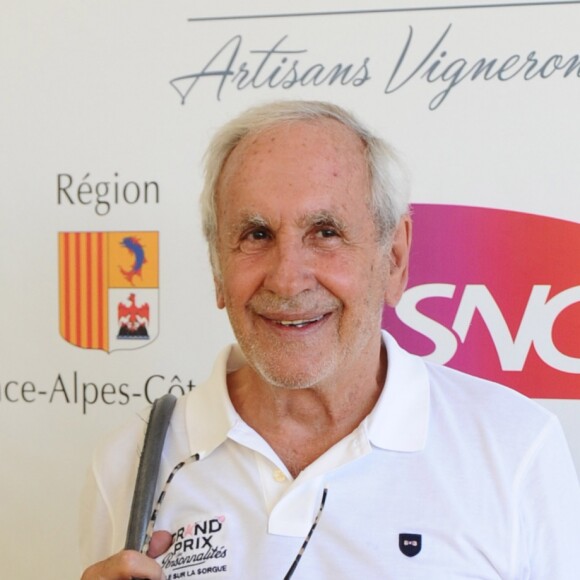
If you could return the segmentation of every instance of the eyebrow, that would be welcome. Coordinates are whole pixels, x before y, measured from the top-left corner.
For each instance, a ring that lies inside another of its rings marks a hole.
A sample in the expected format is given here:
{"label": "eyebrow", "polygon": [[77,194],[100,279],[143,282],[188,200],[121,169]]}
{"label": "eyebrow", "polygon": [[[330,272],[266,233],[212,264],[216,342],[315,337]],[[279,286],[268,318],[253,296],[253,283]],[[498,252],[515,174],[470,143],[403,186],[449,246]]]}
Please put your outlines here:
{"label": "eyebrow", "polygon": [[269,229],[270,227],[268,220],[258,213],[244,213],[241,217],[239,221],[229,228],[228,234],[234,237],[238,237],[248,230],[254,228],[264,228]]}
{"label": "eyebrow", "polygon": [[346,223],[332,212],[327,210],[321,210],[306,214],[304,214],[298,221],[298,225],[302,227],[310,227],[314,226],[318,227],[325,226],[330,226],[340,231],[344,232],[348,229]]}
{"label": "eyebrow", "polygon": [[[300,227],[306,229],[310,227],[320,227],[327,226],[332,227],[339,231],[344,232],[348,229],[346,223],[332,212],[327,210],[319,210],[312,212],[306,213],[302,215],[296,220],[296,224]],[[259,228],[272,229],[271,222],[262,215],[258,213],[246,213],[241,215],[240,220],[230,228],[229,233],[236,237],[253,228]]]}

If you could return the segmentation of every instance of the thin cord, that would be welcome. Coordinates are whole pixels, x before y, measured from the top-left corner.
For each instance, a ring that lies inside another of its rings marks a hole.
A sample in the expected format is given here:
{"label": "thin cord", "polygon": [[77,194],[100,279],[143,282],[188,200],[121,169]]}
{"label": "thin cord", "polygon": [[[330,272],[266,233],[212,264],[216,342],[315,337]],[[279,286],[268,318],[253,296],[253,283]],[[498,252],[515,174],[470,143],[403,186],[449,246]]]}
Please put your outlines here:
{"label": "thin cord", "polygon": [[[157,502],[149,520],[144,544],[142,550],[143,554],[147,552],[154,529],[158,513],[165,497],[168,487],[177,473],[184,466],[198,461],[201,456],[197,453],[177,464],[173,469],[167,478],[158,498]],[[319,509],[312,525],[295,559],[287,573],[284,577],[284,580],[290,580],[295,571],[302,556],[311,539],[319,521],[325,505],[328,489],[324,488]]]}
{"label": "thin cord", "polygon": [[289,580],[292,576],[307,546],[311,538],[318,523],[324,507],[326,499],[328,489],[324,488],[323,492],[320,506],[318,512],[312,525],[307,535],[305,540],[300,549],[293,563],[284,578],[284,580]]}
{"label": "thin cord", "polygon": [[176,474],[181,468],[188,464],[198,461],[201,456],[197,453],[176,465],[169,475],[163,487],[149,521],[146,534],[145,541],[143,546],[142,553],[147,553],[157,517],[160,507],[165,497],[169,485]]}

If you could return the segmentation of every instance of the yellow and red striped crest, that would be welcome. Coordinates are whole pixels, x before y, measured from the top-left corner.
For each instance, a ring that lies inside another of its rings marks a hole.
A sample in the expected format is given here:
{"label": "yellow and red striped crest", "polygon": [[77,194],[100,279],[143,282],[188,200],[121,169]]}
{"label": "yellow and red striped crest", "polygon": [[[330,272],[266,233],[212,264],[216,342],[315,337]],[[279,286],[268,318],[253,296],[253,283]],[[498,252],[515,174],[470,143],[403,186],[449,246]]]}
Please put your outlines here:
{"label": "yellow and red striped crest", "polygon": [[158,232],[60,232],[59,237],[59,272],[60,334],[69,343],[82,348],[108,351],[132,349],[145,346],[157,337],[159,326],[159,263]]}

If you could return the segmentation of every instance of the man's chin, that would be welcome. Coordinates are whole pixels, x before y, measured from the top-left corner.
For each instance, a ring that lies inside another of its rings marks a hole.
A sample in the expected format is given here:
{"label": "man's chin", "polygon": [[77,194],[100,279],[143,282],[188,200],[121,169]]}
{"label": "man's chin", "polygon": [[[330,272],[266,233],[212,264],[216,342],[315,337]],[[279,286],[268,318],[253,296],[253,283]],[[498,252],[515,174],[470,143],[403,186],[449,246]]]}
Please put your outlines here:
{"label": "man's chin", "polygon": [[265,382],[275,388],[289,390],[298,390],[312,388],[320,385],[328,374],[328,369],[319,369],[318,372],[305,372],[304,368],[288,369],[281,370],[280,368],[274,368],[270,365],[258,363],[254,366],[255,370]]}

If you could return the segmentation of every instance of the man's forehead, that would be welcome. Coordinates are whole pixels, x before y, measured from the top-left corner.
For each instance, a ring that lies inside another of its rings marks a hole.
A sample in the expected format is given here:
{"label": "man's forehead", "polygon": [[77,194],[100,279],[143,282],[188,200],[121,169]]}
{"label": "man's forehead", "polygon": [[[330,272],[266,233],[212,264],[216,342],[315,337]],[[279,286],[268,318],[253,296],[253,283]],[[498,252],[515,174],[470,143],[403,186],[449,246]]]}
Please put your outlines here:
{"label": "man's forehead", "polygon": [[273,225],[279,212],[284,212],[286,220],[304,226],[316,223],[336,223],[348,220],[349,207],[358,206],[361,200],[368,205],[370,190],[369,176],[362,141],[352,130],[331,119],[320,119],[312,121],[297,121],[276,125],[255,135],[247,136],[233,151],[224,166],[218,184],[217,200],[221,219],[226,213],[232,222],[247,223],[263,221]]}
{"label": "man's forehead", "polygon": [[366,147],[363,142],[351,129],[332,119],[318,119],[303,121],[294,121],[276,124],[259,132],[247,135],[234,147],[223,164],[218,180],[217,189],[219,195],[235,181],[239,187],[242,183],[254,184],[257,179],[271,179],[294,180],[300,175],[309,180],[313,186],[323,180],[335,180],[337,187],[342,187],[351,180],[369,179],[369,171],[366,158]]}
{"label": "man's forehead", "polygon": [[224,165],[224,170],[232,160],[245,161],[248,156],[255,155],[257,148],[261,153],[266,155],[279,147],[285,150],[305,148],[311,142],[326,142],[337,154],[360,155],[362,160],[364,156],[366,147],[362,140],[353,130],[337,120],[329,118],[318,118],[280,122],[250,133],[242,138],[232,150]]}

